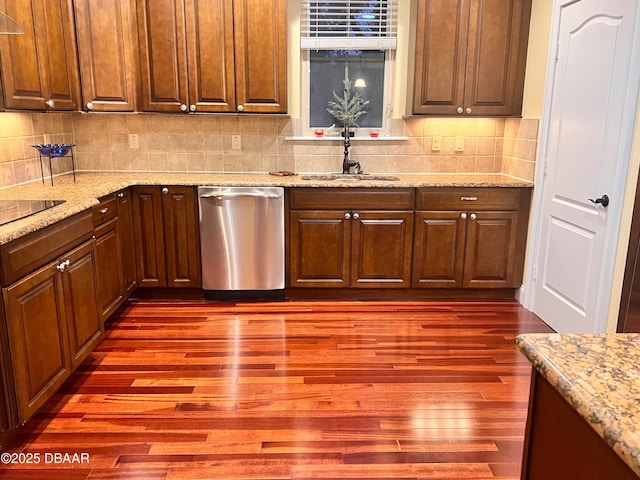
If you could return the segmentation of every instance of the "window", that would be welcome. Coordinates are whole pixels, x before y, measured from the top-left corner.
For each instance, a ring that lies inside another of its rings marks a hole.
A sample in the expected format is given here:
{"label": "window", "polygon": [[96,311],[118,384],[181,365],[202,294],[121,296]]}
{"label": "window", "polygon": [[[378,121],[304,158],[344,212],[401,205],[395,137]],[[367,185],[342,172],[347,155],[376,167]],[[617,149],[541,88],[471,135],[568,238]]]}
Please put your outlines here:
{"label": "window", "polygon": [[309,109],[307,117],[308,127],[328,127],[333,124],[342,125],[327,112],[328,102],[334,100],[334,92],[342,97],[344,79],[349,78],[352,83],[352,89],[369,102],[366,108],[367,113],[358,119],[358,126],[368,128],[384,128],[388,109],[394,54],[396,44],[397,0],[331,0],[323,1],[301,0],[301,46],[305,70],[308,74],[303,90],[307,92]]}

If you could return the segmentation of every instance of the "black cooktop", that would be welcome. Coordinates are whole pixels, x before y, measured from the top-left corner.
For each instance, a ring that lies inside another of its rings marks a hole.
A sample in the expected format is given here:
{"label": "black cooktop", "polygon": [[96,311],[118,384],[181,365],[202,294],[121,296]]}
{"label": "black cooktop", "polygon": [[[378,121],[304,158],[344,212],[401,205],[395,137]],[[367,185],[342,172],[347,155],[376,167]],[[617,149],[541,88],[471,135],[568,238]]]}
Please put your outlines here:
{"label": "black cooktop", "polygon": [[48,209],[60,204],[64,203],[64,200],[0,200],[0,225],[2,225],[21,219]]}

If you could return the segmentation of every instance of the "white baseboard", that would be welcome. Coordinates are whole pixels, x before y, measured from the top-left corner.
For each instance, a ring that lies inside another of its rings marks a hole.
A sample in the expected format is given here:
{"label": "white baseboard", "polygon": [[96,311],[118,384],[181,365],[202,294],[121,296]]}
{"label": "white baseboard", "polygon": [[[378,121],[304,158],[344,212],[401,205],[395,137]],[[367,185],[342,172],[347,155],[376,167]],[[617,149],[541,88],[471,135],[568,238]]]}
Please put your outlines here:
{"label": "white baseboard", "polygon": [[521,285],[519,289],[515,292],[515,297],[518,302],[524,306],[525,295],[526,289],[525,285]]}

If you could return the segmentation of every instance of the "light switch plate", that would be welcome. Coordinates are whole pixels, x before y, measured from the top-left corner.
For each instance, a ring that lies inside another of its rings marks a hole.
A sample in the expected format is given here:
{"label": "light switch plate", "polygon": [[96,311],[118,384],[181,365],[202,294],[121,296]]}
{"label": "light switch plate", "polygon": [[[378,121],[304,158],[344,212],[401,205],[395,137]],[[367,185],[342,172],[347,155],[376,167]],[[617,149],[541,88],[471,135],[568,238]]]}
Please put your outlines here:
{"label": "light switch plate", "polygon": [[138,149],[139,147],[139,139],[137,134],[129,134],[129,148],[132,149]]}
{"label": "light switch plate", "polygon": [[460,152],[464,151],[464,137],[460,136],[457,136],[455,140],[455,150],[456,152]]}
{"label": "light switch plate", "polygon": [[241,148],[241,139],[240,135],[232,135],[232,149],[235,150],[240,150]]}
{"label": "light switch plate", "polygon": [[441,144],[442,138],[439,136],[434,136],[432,139],[432,151],[440,151],[441,149]]}

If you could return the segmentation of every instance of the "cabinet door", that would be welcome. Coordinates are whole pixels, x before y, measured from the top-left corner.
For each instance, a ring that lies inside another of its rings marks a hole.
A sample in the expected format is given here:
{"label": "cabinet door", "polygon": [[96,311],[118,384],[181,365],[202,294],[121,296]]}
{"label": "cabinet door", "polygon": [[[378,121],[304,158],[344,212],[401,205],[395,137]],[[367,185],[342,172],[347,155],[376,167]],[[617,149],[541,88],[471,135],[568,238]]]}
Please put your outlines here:
{"label": "cabinet door", "polygon": [[83,108],[90,111],[135,111],[135,75],[134,52],[135,38],[133,29],[135,12],[132,8],[130,0],[74,0],[75,6],[77,37],[83,100]]}
{"label": "cabinet door", "polygon": [[456,114],[458,107],[463,107],[469,19],[469,0],[419,0],[418,4],[415,58],[413,114]]}
{"label": "cabinet door", "polygon": [[165,248],[163,252],[166,256],[166,287],[192,287],[197,288],[201,286],[201,279],[200,250],[199,245],[197,204],[195,200],[195,189],[191,187],[165,187],[162,191],[162,212],[163,216]]}
{"label": "cabinet door", "polygon": [[480,211],[469,215],[467,227],[463,286],[471,288],[511,288],[520,286],[514,282],[516,258],[518,223],[518,212],[512,211],[498,212]]}
{"label": "cabinet door", "polygon": [[136,268],[138,287],[163,287],[167,285],[166,275],[161,195],[159,187],[135,187],[132,191],[132,199],[133,227],[136,257]]}
{"label": "cabinet door", "polygon": [[201,112],[222,112],[235,111],[234,39],[233,22],[233,0],[186,0],[186,36],[188,52],[189,104],[190,110]]}
{"label": "cabinet door", "polygon": [[286,61],[287,49],[287,11],[286,0],[234,0],[235,39],[236,81],[236,99],[239,111],[269,113],[286,113],[287,109]]}
{"label": "cabinet door", "polygon": [[131,192],[128,190],[117,192],[119,227],[119,231],[121,255],[120,263],[122,268],[123,286],[123,292],[126,299],[130,296],[137,286],[136,267],[136,247],[134,239],[134,234],[132,216],[132,209]]}
{"label": "cabinet door", "polygon": [[350,283],[350,275],[351,225],[350,220],[345,220],[345,211],[304,211],[291,211],[289,218],[289,258],[287,263],[289,267],[288,283],[290,287],[348,287]]}
{"label": "cabinet door", "polygon": [[5,98],[5,107],[9,109],[62,110],[77,110],[79,103],[79,85],[75,38],[71,0],[13,0],[3,2],[3,11],[18,22],[26,31],[21,35],[0,35],[0,48]]}
{"label": "cabinet door", "polygon": [[71,362],[69,353],[61,277],[56,269],[57,262],[46,266],[3,290],[9,341],[11,348],[11,359],[20,422],[25,422],[36,412],[70,375]]}
{"label": "cabinet door", "polygon": [[0,433],[16,428],[19,424],[17,417],[17,408],[15,400],[13,378],[11,375],[11,352],[7,335],[6,323],[3,308],[0,308]]}
{"label": "cabinet door", "polygon": [[517,115],[521,114],[531,5],[531,0],[473,0],[471,4],[469,31],[469,45],[467,57],[464,106],[470,108],[473,115]]}
{"label": "cabinet door", "polygon": [[416,225],[413,266],[413,287],[432,288],[462,288],[465,244],[466,220],[461,218],[461,212],[455,211],[421,211],[416,213]]}
{"label": "cabinet door", "polygon": [[70,348],[72,370],[76,368],[96,346],[100,341],[104,332],[104,327],[98,311],[98,303],[96,284],[96,271],[95,242],[91,240],[72,251],[60,259],[67,264],[61,275],[63,283],[64,300]]}
{"label": "cabinet door", "polygon": [[120,305],[124,299],[124,282],[122,272],[122,252],[119,231],[119,217],[113,218],[96,229],[96,239],[95,243],[96,259],[96,271],[98,294],[98,303],[101,321],[104,322]]}
{"label": "cabinet door", "polygon": [[137,13],[140,61],[141,111],[179,112],[187,109],[188,97],[187,69],[184,7],[183,0],[137,0]]}
{"label": "cabinet door", "polygon": [[357,212],[352,215],[352,255],[351,286],[367,288],[394,288],[411,287],[411,265],[413,234],[413,224],[414,216],[413,212],[397,211],[399,212]]}

